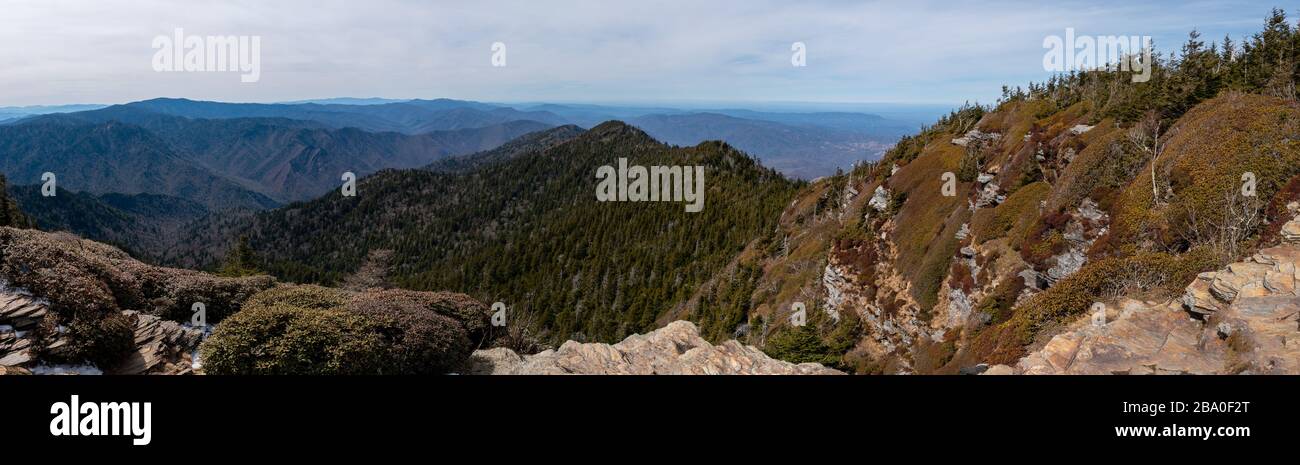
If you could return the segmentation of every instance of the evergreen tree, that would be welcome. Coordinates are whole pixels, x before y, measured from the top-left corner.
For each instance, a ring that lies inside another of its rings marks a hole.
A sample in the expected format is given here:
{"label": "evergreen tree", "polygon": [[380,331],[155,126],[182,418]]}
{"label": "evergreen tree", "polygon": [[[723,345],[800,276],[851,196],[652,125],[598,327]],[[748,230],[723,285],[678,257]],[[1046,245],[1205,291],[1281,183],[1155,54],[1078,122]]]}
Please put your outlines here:
{"label": "evergreen tree", "polygon": [[247,236],[240,236],[237,243],[227,255],[221,268],[217,274],[230,277],[248,276],[262,274],[257,264],[258,260],[254,251],[249,244]]}
{"label": "evergreen tree", "polygon": [[8,194],[7,181],[3,175],[0,175],[0,226],[6,226],[18,228],[28,228],[33,227],[33,223],[21,210],[16,203]]}

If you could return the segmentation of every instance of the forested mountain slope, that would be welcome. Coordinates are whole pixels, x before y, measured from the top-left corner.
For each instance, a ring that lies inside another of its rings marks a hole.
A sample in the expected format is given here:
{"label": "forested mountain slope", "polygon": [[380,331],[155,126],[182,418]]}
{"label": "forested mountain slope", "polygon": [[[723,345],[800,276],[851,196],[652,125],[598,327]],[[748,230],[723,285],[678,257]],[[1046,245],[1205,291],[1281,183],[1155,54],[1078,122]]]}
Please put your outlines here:
{"label": "forested mountain slope", "polygon": [[[620,122],[607,122],[575,138],[545,132],[535,136],[551,144],[521,143],[506,148],[517,153],[483,153],[484,158],[502,160],[465,173],[443,173],[426,170],[389,170],[361,180],[355,199],[337,193],[255,216],[250,223],[208,227],[224,231],[226,244],[243,235],[269,271],[286,280],[334,283],[357,270],[374,252],[391,250],[387,281],[410,289],[457,289],[487,302],[502,301],[521,315],[529,315],[536,330],[553,343],[572,338],[613,342],[631,334],[654,329],[657,317],[687,299],[697,287],[749,243],[764,239],[798,185],[755,162],[751,157],[715,141],[685,148],[671,148]],[[596,170],[603,165],[617,165],[619,157],[634,165],[703,165],[706,175],[705,205],[701,213],[686,212],[683,202],[596,202]],[[225,255],[222,250],[177,250],[175,260],[201,264]],[[564,126],[551,131],[572,132]]]}

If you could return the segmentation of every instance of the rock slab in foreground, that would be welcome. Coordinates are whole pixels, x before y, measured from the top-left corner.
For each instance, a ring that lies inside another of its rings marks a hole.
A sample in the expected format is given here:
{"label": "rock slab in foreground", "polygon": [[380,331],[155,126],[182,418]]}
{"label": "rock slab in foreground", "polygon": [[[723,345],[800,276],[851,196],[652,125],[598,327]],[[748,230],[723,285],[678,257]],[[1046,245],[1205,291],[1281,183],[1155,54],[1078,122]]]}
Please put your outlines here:
{"label": "rock slab in foreground", "polygon": [[677,321],[649,333],[630,336],[617,344],[566,342],[557,350],[549,350],[533,355],[520,356],[510,349],[500,348],[476,351],[471,358],[470,374],[519,375],[562,374],[616,374],[639,375],[672,374],[701,375],[750,374],[797,375],[829,375],[842,373],[815,363],[796,364],[771,358],[758,349],[732,340],[715,346],[699,336],[697,327],[688,321]]}

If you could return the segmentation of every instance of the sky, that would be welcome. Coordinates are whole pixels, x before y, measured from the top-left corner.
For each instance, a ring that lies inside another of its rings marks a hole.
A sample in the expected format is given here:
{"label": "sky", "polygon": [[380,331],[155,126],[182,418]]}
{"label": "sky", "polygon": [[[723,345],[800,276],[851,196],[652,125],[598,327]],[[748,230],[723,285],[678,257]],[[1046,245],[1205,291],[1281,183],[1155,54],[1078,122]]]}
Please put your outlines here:
{"label": "sky", "polygon": [[[1193,28],[1215,42],[1227,34],[1237,41],[1257,31],[1276,1],[928,1],[619,0],[511,1],[131,0],[0,0],[0,106],[94,103],[109,104],[164,97],[240,102],[277,102],[335,97],[450,98],[498,102],[644,103],[718,105],[737,102],[908,103],[947,104],[995,101],[1003,84],[1020,85],[1052,75],[1043,68],[1044,38],[1074,28],[1077,35],[1151,35],[1158,51],[1175,50]],[[260,44],[260,72],[255,82],[241,82],[239,71],[156,72],[156,37],[172,37],[178,27],[188,36],[256,36]],[[804,44],[804,66],[792,66],[794,42]],[[504,66],[494,66],[494,43],[505,45]]]}

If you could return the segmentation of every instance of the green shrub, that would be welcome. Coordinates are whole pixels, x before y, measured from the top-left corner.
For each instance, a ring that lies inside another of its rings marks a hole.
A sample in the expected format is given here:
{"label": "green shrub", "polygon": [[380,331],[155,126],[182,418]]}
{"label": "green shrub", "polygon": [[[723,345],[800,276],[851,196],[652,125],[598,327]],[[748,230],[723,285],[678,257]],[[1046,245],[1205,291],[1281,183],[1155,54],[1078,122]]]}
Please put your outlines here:
{"label": "green shrub", "polygon": [[386,351],[383,365],[391,367],[391,373],[410,374],[440,374],[456,371],[467,360],[473,348],[463,326],[452,318],[431,311],[424,303],[414,299],[359,299],[350,303],[347,308],[348,312],[370,318],[380,323],[385,336]]}
{"label": "green shrub", "polygon": [[840,319],[836,323],[825,311],[809,309],[807,323],[803,326],[785,326],[767,340],[762,350],[771,357],[794,363],[819,363],[825,366],[843,370],[856,370],[852,363],[847,362],[845,357],[857,344],[862,337],[863,327],[860,317],[853,310],[839,311]]}
{"label": "green shrub", "polygon": [[[487,343],[490,315],[483,304],[461,294],[376,289],[358,293],[311,285],[283,285],[255,295],[246,302],[242,310],[221,323],[201,348],[205,371],[214,374],[440,374],[460,370],[477,343]],[[478,340],[471,340],[470,332],[477,334]]]}
{"label": "green shrub", "polygon": [[284,284],[261,292],[248,299],[244,305],[243,310],[269,307],[277,305],[282,305],[307,309],[340,309],[349,302],[350,298],[349,292],[338,289],[314,285],[295,285]]}
{"label": "green shrub", "polygon": [[763,349],[769,356],[793,363],[819,363],[830,366],[836,365],[841,357],[832,353],[830,349],[811,326],[787,327],[768,339]]}
{"label": "green shrub", "polygon": [[448,292],[428,292],[399,289],[372,289],[353,294],[347,304],[349,309],[368,308],[372,309],[381,307],[386,303],[400,304],[401,308],[417,308],[427,312],[449,318],[461,326],[473,347],[487,347],[494,335],[490,320],[492,312],[488,306],[464,294]]}
{"label": "green shrub", "polygon": [[971,229],[975,243],[981,243],[1009,235],[1016,236],[1015,232],[1019,230],[1023,234],[1024,229],[1037,218],[1039,203],[1051,192],[1051,185],[1045,182],[1036,182],[1018,189],[1008,197],[1006,201],[991,209],[979,209],[974,213],[971,223]]}
{"label": "green shrub", "polygon": [[340,310],[310,309],[285,305],[269,305],[246,309],[226,319],[201,346],[201,358],[205,371],[211,374],[314,375],[361,374],[393,374],[392,365],[386,362],[388,347],[384,334],[385,327],[374,319]]}
{"label": "green shrub", "polygon": [[108,368],[118,363],[135,348],[134,328],[134,319],[120,313],[96,317],[77,317],[67,324],[65,335],[70,343],[55,357],[66,362],[75,363],[90,362],[101,368]]}

